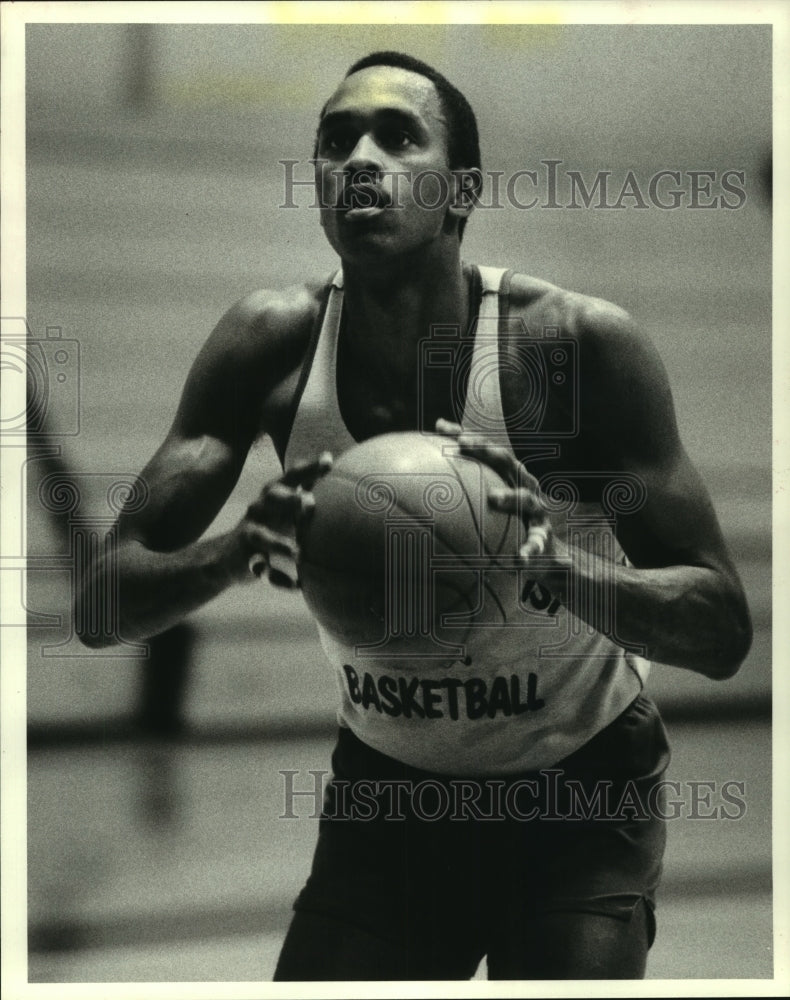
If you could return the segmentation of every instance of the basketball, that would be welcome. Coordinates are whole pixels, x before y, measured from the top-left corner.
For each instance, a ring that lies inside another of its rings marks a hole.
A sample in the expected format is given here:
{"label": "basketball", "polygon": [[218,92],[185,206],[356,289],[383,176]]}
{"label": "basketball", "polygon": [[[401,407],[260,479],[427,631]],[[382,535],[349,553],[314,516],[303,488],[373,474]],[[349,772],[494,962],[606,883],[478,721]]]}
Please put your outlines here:
{"label": "basketball", "polygon": [[315,510],[300,534],[299,576],[306,602],[322,629],[336,642],[356,648],[356,655],[453,658],[462,654],[467,635],[476,622],[502,623],[505,614],[496,593],[495,574],[486,571],[518,550],[519,521],[511,515],[488,508],[488,490],[506,485],[494,471],[476,460],[461,455],[453,439],[434,434],[403,432],[377,436],[348,450],[337,459],[331,471],[314,486]]}

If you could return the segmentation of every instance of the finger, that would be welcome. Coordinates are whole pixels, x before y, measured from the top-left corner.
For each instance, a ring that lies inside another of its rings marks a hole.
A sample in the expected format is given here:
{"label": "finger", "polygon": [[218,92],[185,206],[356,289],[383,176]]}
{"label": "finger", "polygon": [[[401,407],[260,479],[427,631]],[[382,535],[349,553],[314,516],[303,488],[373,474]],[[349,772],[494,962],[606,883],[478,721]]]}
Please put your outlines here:
{"label": "finger", "polygon": [[269,560],[269,576],[271,580],[272,574],[286,576],[295,583],[298,576],[296,557],[288,556],[281,554],[273,553]]}
{"label": "finger", "polygon": [[260,553],[256,553],[249,559],[249,567],[251,572],[256,578],[260,579],[266,574],[270,582],[276,586],[291,589],[298,587],[298,582],[289,575],[285,570],[272,566],[264,554]]}
{"label": "finger", "polygon": [[503,480],[512,486],[520,485],[527,486],[532,485],[532,480],[523,465],[519,462],[508,448],[494,443],[482,436],[465,433],[460,436],[458,440],[459,447],[462,454],[478,460],[492,468]]}
{"label": "finger", "polygon": [[527,528],[527,539],[519,549],[519,555],[526,559],[543,554],[546,550],[552,529],[551,521],[548,513],[543,506],[538,496],[530,489],[521,488],[506,490],[492,490],[489,494],[489,504],[493,509],[517,515]]}
{"label": "finger", "polygon": [[250,572],[257,578],[267,575],[270,581],[279,586],[287,586],[283,578],[290,580],[290,586],[296,587],[298,548],[292,540],[266,529],[254,532],[255,544],[261,548],[251,554],[248,561]]}
{"label": "finger", "polygon": [[293,487],[300,486],[305,489],[310,490],[318,480],[332,468],[333,458],[330,452],[326,451],[321,454],[317,460],[296,463],[284,473],[280,481],[284,486]]}
{"label": "finger", "polygon": [[539,522],[529,525],[526,541],[519,551],[522,557],[528,559],[531,557],[542,555],[545,551],[548,541],[550,533],[550,526],[546,523]]}
{"label": "finger", "polygon": [[259,579],[262,577],[265,572],[268,565],[268,560],[265,554],[257,552],[251,555],[248,562],[249,569],[253,576]]}
{"label": "finger", "polygon": [[295,541],[288,535],[277,532],[268,527],[263,527],[251,524],[246,531],[247,544],[252,554],[262,554],[269,560],[274,555],[284,556],[292,560],[297,559],[299,550]]}
{"label": "finger", "polygon": [[298,588],[298,582],[286,573],[281,570],[269,567],[268,578],[270,583],[282,589],[286,589],[293,590]]}
{"label": "finger", "polygon": [[291,487],[286,485],[280,480],[265,487],[262,496],[248,508],[248,515],[251,519],[264,523],[272,523],[284,527],[299,517],[309,512],[314,506],[315,502],[312,494],[306,492],[300,487]]}
{"label": "finger", "polygon": [[529,488],[522,487],[517,489],[495,489],[490,491],[488,497],[489,506],[493,509],[506,513],[514,514],[526,524],[550,524],[549,516],[539,497]]}
{"label": "finger", "polygon": [[436,422],[435,427],[435,432],[442,435],[454,438],[457,438],[462,432],[462,428],[460,424],[447,420],[443,418],[439,418]]}

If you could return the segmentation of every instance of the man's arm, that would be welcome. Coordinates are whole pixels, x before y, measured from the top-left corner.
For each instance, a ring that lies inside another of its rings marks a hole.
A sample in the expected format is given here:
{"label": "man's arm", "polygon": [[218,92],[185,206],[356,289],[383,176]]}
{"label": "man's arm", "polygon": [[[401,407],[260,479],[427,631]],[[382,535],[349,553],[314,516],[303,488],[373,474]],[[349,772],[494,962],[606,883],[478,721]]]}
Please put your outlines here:
{"label": "man's arm", "polygon": [[[602,469],[636,474],[644,486],[645,502],[636,512],[617,515],[616,535],[632,566],[616,566],[613,595],[618,637],[625,642],[646,646],[648,657],[662,663],[683,667],[720,680],[735,674],[749,651],[753,634],[749,612],[739,577],[729,555],[709,494],[680,441],[667,373],[653,344],[636,330],[628,314],[603,302],[584,318],[580,341],[580,374],[584,396],[588,376],[592,385],[580,414],[582,432],[601,459]],[[571,553],[572,572],[581,573],[595,605],[602,596],[602,576],[593,560],[583,571],[577,553]]]}
{"label": "man's arm", "polygon": [[[545,528],[542,558],[533,562],[533,573],[575,613],[596,628],[603,629],[602,615],[607,607],[613,607],[617,638],[625,646],[642,646],[651,660],[696,671],[712,678],[727,678],[736,672],[750,648],[752,632],[748,608],[739,578],[728,554],[709,495],[680,442],[667,374],[654,346],[636,331],[629,317],[614,306],[598,302],[581,316],[579,327],[580,427],[585,447],[591,450],[602,475],[628,472],[639,477],[645,490],[645,504],[633,513],[617,515],[616,535],[632,566],[605,565],[597,558],[569,547],[551,531],[549,519],[524,477],[508,465],[506,450],[461,437],[462,449],[490,463],[519,487],[493,498],[493,506],[519,512],[532,527]],[[538,533],[524,556],[528,559],[540,547],[533,542]]]}
{"label": "man's arm", "polygon": [[[91,646],[116,639],[142,639],[165,630],[236,582],[251,580],[249,557],[261,553],[266,564],[273,553],[293,557],[294,545],[289,528],[309,507],[311,496],[299,487],[309,488],[326,463],[301,467],[266,488],[234,530],[206,540],[199,540],[234,488],[253,440],[261,430],[262,401],[297,363],[301,355],[299,330],[272,293],[257,293],[228,311],[215,329],[191,368],[171,431],[140,476],[148,499],[138,511],[121,513],[116,526],[113,559],[104,554],[86,567],[77,589],[75,620],[82,640]],[[274,582],[283,583],[288,579],[269,571]]]}

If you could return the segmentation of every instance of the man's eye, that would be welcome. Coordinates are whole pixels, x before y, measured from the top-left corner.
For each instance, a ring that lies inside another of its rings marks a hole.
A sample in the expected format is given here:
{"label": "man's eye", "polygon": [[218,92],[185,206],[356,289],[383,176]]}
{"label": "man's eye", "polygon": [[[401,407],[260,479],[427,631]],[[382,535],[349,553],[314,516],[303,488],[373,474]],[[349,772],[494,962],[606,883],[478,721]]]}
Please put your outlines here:
{"label": "man's eye", "polygon": [[414,140],[412,135],[406,130],[393,128],[385,130],[382,134],[381,138],[385,145],[391,148],[398,149],[405,149],[412,144]]}
{"label": "man's eye", "polygon": [[321,148],[328,152],[341,153],[346,152],[353,146],[354,138],[350,133],[337,131],[326,135],[322,138],[321,144]]}

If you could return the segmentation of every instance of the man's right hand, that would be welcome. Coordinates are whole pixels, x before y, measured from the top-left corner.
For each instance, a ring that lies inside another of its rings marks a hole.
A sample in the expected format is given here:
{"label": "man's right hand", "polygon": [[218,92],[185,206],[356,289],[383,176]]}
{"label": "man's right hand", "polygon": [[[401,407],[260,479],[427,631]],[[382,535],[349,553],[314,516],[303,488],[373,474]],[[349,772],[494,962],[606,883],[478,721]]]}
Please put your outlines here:
{"label": "man's right hand", "polygon": [[299,586],[296,564],[298,549],[296,538],[297,529],[311,514],[315,504],[312,489],[316,482],[332,468],[332,456],[327,451],[314,461],[297,463],[278,479],[264,486],[259,497],[248,509],[238,528],[246,556],[249,573],[258,578],[265,574],[273,585],[291,589]]}

